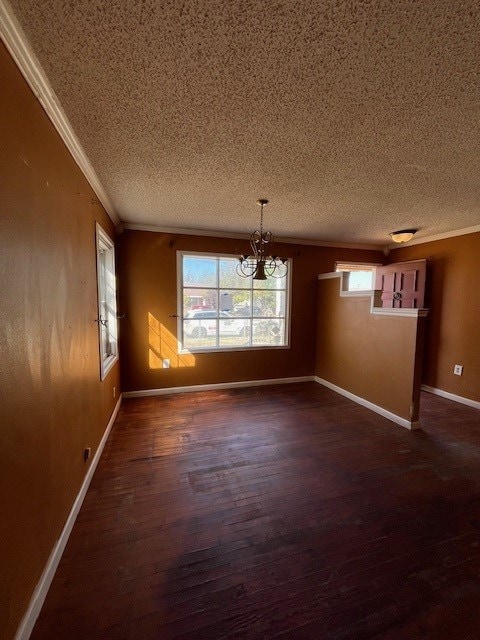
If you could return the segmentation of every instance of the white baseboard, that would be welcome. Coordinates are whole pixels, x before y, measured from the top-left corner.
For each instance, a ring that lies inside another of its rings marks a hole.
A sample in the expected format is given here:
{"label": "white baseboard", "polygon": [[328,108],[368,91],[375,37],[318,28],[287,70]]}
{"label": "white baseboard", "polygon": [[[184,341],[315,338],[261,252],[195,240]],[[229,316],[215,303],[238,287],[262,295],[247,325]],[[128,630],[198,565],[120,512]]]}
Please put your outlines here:
{"label": "white baseboard", "polygon": [[27,609],[17,630],[14,640],[28,640],[42,607],[71,532],[73,528],[76,518],[81,507],[104,447],[118,412],[122,399],[121,393],[88,470],[67,519],[61,534],[54,546],[40,579],[34,591]]}
{"label": "white baseboard", "polygon": [[420,428],[420,422],[418,421],[412,422],[393,413],[365,399],[355,395],[352,393],[332,383],[317,376],[315,376],[315,381],[320,384],[353,401],[379,414],[397,424],[410,430],[415,430]]}
{"label": "white baseboard", "polygon": [[314,381],[314,376],[303,376],[299,377],[252,380],[210,384],[204,384],[187,386],[152,389],[124,392],[122,397],[127,398],[154,396],[169,394],[206,391],[246,387],[286,384],[302,382]]}
{"label": "white baseboard", "polygon": [[456,402],[469,406],[473,408],[480,409],[480,402],[472,400],[468,398],[451,393],[443,390],[426,385],[421,385],[422,390],[432,394],[437,395]]}

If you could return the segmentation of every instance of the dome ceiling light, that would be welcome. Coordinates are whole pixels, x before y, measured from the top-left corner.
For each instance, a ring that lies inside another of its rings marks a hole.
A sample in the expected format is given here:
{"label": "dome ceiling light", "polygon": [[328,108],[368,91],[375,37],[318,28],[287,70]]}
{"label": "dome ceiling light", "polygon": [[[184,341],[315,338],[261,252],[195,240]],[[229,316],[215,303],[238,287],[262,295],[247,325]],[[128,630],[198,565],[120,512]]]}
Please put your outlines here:
{"label": "dome ceiling light", "polygon": [[411,240],[417,231],[417,229],[406,229],[404,230],[394,231],[389,234],[392,240],[396,243],[405,243]]}

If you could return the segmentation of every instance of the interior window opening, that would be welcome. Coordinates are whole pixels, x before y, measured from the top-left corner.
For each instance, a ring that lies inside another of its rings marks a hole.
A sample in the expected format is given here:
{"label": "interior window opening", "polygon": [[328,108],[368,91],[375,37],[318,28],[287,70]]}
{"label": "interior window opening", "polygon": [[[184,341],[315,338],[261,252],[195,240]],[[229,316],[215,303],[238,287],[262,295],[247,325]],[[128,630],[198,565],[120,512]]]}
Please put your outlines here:
{"label": "interior window opening", "polygon": [[368,291],[374,289],[376,267],[381,266],[380,264],[366,263],[348,263],[336,262],[335,269],[336,272],[349,272],[348,285],[348,291]]}

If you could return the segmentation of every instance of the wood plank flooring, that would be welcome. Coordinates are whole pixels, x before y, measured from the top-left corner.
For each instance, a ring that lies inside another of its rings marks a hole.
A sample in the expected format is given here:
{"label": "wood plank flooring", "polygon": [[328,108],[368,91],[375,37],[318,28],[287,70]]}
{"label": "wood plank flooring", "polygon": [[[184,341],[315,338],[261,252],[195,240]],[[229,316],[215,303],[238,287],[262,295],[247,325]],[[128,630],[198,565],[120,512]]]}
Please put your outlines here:
{"label": "wood plank flooring", "polygon": [[428,394],[422,395],[422,431],[410,432],[316,384],[287,385],[125,400],[121,409],[31,639],[147,640],[302,639],[355,640],[479,639],[480,635],[480,412]]}

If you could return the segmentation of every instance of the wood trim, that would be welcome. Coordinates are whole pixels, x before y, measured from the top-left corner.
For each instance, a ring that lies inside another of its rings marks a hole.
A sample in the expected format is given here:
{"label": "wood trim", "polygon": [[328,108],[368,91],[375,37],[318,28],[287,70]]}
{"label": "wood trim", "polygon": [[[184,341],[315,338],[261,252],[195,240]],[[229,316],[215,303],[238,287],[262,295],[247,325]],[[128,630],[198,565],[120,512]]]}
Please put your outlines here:
{"label": "wood trim", "polygon": [[469,406],[476,409],[480,409],[480,402],[442,390],[442,389],[431,387],[432,386],[422,384],[421,387],[422,390],[432,394],[437,395],[464,405]]}
{"label": "wood trim", "polygon": [[251,387],[308,382],[314,381],[314,376],[301,376],[299,377],[266,379],[239,381],[224,383],[205,384],[177,387],[168,387],[162,388],[123,392],[123,398],[130,398],[162,395],[193,392],[199,392],[234,388]]}
{"label": "wood trim", "polygon": [[97,196],[115,225],[119,224],[120,220],[114,209],[113,205],[77,137],[58,99],[11,8],[6,0],[0,0],[0,36],[13,59],[75,161]]}
{"label": "wood trim", "polygon": [[412,422],[387,410],[382,407],[356,395],[328,381],[317,376],[314,377],[316,382],[355,402],[360,405],[365,407],[401,426],[411,430],[415,430],[421,427],[419,421]]}
{"label": "wood trim", "polygon": [[14,640],[28,640],[31,634],[46,597],[57,568],[88,489],[121,404],[123,397],[121,393],[117,402],[84,479],[67,519],[60,536],[54,546],[38,583],[33,593],[29,604],[15,635]]}

